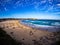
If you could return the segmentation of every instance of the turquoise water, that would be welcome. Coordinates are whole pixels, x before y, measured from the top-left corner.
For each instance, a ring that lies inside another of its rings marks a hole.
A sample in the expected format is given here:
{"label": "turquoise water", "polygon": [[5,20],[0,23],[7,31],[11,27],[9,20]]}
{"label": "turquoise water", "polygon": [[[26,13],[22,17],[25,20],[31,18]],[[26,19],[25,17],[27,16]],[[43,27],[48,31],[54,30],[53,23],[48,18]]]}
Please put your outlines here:
{"label": "turquoise water", "polygon": [[22,22],[21,20],[22,24],[29,26],[33,28],[44,30],[47,30],[53,32],[60,31],[60,20],[22,20]]}
{"label": "turquoise water", "polygon": [[58,20],[23,20],[22,22],[30,24],[38,25],[45,26],[60,26],[60,21]]}

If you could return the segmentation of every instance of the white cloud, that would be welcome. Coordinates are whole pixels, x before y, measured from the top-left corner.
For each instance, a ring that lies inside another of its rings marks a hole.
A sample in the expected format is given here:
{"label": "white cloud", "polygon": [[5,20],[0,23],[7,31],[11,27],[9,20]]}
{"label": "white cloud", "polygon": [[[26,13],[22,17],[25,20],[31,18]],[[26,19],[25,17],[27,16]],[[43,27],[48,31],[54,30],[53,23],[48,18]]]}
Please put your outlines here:
{"label": "white cloud", "polygon": [[46,3],[46,0],[42,0],[41,3],[42,5],[42,3]]}
{"label": "white cloud", "polygon": [[60,14],[60,12],[55,12],[57,13],[52,13],[57,15]]}
{"label": "white cloud", "polygon": [[60,4],[57,4],[57,6],[60,6]]}
{"label": "white cloud", "polygon": [[5,6],[4,10],[7,11],[8,10]]}

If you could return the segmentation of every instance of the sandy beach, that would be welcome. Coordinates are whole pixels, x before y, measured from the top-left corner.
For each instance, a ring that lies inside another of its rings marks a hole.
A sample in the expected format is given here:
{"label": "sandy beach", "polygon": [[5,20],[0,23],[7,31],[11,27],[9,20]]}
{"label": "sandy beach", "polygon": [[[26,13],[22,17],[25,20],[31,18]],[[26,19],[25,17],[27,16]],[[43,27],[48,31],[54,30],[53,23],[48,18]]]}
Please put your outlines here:
{"label": "sandy beach", "polygon": [[5,30],[7,34],[8,34],[14,39],[19,42],[22,42],[22,45],[52,45],[50,44],[55,43],[55,41],[58,41],[60,39],[59,36],[54,35],[54,33],[46,31],[38,30],[27,26],[20,23],[20,20],[8,20],[0,22],[0,27],[3,28],[4,32]]}

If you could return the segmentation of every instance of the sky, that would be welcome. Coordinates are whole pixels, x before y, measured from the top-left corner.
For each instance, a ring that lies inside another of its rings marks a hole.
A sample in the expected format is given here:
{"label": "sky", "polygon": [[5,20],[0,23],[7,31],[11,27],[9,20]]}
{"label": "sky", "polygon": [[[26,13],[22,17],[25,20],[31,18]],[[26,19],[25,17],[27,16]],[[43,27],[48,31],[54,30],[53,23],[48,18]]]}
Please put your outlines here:
{"label": "sky", "polygon": [[60,21],[60,0],[0,0],[0,18],[32,18],[45,19],[59,19]]}

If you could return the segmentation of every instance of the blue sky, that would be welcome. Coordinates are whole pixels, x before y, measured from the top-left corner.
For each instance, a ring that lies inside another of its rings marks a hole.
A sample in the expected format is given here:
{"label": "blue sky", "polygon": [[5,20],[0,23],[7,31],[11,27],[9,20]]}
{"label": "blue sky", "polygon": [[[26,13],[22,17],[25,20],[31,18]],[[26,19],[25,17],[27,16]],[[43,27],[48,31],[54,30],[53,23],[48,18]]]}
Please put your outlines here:
{"label": "blue sky", "polygon": [[0,0],[0,18],[32,18],[45,19],[59,19],[60,21],[60,0],[56,1],[58,0]]}

